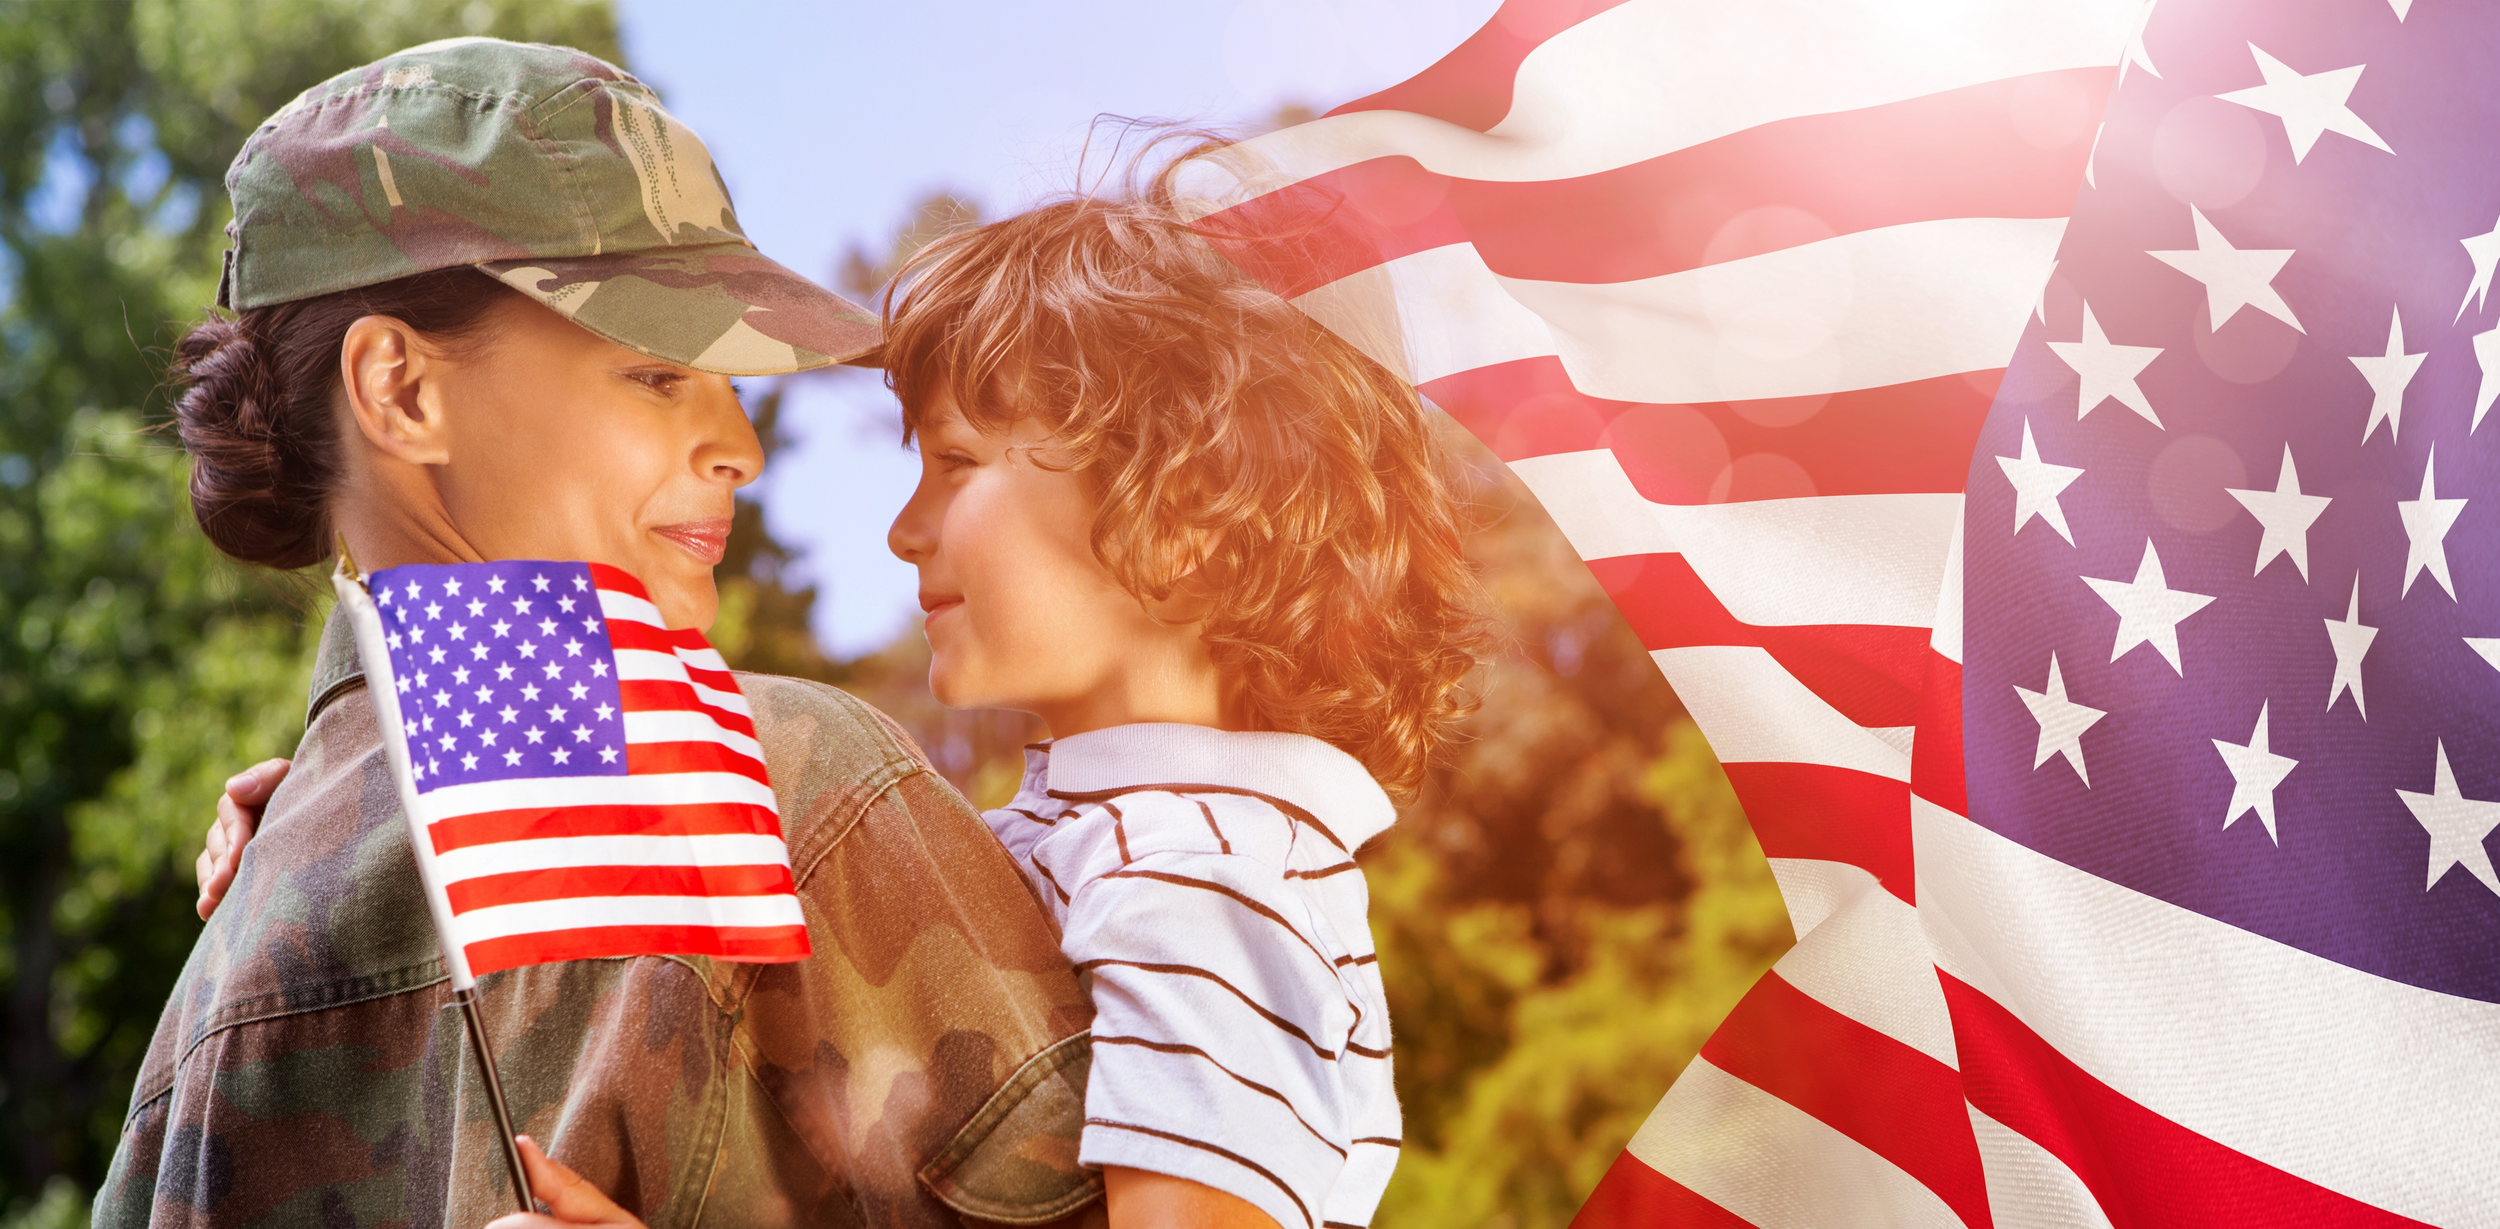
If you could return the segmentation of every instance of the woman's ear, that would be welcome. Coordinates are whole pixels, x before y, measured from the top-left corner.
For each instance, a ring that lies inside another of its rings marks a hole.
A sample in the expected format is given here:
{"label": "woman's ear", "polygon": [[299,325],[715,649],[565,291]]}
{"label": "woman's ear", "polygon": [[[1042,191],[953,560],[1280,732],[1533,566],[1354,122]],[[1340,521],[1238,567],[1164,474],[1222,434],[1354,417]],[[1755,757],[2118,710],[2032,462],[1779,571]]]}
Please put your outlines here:
{"label": "woman's ear", "polygon": [[342,386],[350,411],[361,434],[382,453],[413,465],[447,464],[450,455],[441,387],[443,353],[415,330],[392,317],[368,315],[350,324],[341,344]]}

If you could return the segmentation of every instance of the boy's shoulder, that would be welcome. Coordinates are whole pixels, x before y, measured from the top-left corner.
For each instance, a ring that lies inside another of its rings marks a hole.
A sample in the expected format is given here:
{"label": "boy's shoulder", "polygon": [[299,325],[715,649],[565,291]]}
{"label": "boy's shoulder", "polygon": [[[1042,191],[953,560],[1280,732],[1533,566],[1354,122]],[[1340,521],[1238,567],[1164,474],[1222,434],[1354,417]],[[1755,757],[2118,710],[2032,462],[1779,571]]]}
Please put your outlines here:
{"label": "boy's shoulder", "polygon": [[866,702],[831,684],[786,676],[738,672],[736,679],[749,704],[779,804],[785,832],[795,848],[812,836],[829,840],[839,832],[814,833],[807,829],[828,824],[843,825],[886,789],[915,774],[934,770],[925,753],[898,722]]}

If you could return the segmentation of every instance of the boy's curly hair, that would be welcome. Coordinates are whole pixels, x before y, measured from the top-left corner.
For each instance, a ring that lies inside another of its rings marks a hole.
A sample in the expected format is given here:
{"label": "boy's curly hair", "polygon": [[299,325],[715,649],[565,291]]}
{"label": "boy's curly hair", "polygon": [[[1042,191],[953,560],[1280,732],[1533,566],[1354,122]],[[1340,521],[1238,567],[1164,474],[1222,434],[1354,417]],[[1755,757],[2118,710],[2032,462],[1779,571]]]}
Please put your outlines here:
{"label": "boy's curly hair", "polygon": [[1453,723],[1474,707],[1461,687],[1487,642],[1476,579],[1462,552],[1460,518],[1427,406],[1405,382],[1241,272],[1190,229],[1174,189],[1175,172],[1200,146],[1125,198],[1072,197],[936,241],[916,255],[886,294],[886,380],[902,402],[907,433],[943,393],[982,431],[1036,414],[1055,430],[1054,452],[1088,480],[1097,500],[1091,545],[1107,569],[1141,601],[1166,601],[1186,580],[1212,601],[1202,632],[1231,694],[1261,728],[1313,735],[1355,756],[1391,793],[1412,794]]}

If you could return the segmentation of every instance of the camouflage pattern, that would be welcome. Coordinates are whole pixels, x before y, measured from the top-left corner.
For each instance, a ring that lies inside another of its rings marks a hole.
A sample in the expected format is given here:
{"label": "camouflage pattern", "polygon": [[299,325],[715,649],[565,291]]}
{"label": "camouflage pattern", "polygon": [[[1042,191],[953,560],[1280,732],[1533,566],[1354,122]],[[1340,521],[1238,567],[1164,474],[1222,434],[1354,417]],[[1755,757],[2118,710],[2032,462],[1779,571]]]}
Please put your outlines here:
{"label": "camouflage pattern", "polygon": [[[565,962],[482,977],[479,996],[517,1124],[654,1226],[774,1226],[1101,1223],[1098,1177],[1077,1165],[1091,1005],[1024,881],[988,829],[885,717],[837,690],[807,681],[742,676],[774,780],[815,955],[800,963],[762,965],[653,957]],[[494,1129],[447,984],[351,639],[333,619],[312,690],[319,708],[224,903],[203,932],[155,1035],[111,1171],[94,1207],[96,1226],[477,1226],[511,1209]]]}
{"label": "camouflage pattern", "polygon": [[369,285],[429,270],[472,264],[610,340],[673,363],[737,376],[788,372],[853,359],[878,344],[875,316],[761,255],[746,238],[706,148],[642,83],[615,66],[573,49],[466,37],[413,47],[315,86],[276,113],[249,138],[227,174],[236,209],[221,304],[241,310]]}

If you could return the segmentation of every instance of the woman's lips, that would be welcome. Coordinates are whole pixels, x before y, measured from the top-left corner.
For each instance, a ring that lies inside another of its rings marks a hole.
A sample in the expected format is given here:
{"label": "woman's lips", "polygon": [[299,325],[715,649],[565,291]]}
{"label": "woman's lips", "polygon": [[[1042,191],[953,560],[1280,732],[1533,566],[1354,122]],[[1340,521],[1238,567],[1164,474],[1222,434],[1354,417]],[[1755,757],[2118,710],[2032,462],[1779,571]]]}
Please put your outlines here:
{"label": "woman's lips", "polygon": [[717,566],[724,557],[732,523],[728,518],[692,521],[653,528],[652,532],[675,543],[708,566]]}

